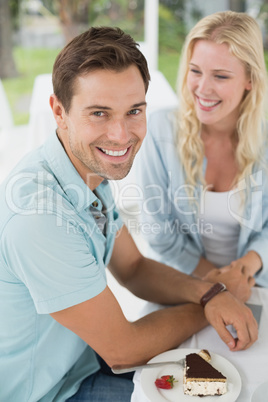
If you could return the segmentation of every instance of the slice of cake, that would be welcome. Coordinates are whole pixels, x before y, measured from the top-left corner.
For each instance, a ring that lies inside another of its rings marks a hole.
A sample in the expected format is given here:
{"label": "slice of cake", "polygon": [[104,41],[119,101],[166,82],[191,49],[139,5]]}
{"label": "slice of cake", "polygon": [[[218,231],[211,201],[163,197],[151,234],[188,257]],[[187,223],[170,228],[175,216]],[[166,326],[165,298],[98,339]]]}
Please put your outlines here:
{"label": "slice of cake", "polygon": [[214,368],[211,364],[204,360],[200,355],[195,353],[190,353],[192,354],[186,355],[185,362],[184,376],[183,380],[184,394],[195,396],[217,395],[221,395],[227,393],[227,380],[225,376],[220,372]]}

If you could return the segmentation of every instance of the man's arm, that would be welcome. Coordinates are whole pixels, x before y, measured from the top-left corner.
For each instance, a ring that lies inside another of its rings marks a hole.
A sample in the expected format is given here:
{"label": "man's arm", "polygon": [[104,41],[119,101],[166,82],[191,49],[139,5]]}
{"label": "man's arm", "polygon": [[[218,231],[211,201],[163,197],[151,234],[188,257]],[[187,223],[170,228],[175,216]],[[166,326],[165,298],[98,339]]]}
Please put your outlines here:
{"label": "man's arm", "polygon": [[[199,303],[199,298],[211,287],[211,283],[197,280],[175,270],[142,257],[124,226],[117,237],[110,265],[111,270],[118,280],[137,295],[153,301],[175,305],[148,315],[132,323],[126,320],[116,299],[108,287],[94,298],[66,309],[50,314],[54,319],[75,333],[91,346],[110,365],[123,364],[132,365],[146,362],[152,357],[162,352],[176,347],[189,337],[207,325],[209,321],[216,329],[222,339],[232,351],[248,348],[257,339],[257,325],[249,309],[227,292],[218,295],[209,301],[204,310]],[[236,328],[239,338],[237,342],[227,330],[225,326],[231,323]],[[176,303],[195,302],[186,304],[176,305]]]}
{"label": "man's arm", "polygon": [[152,313],[132,323],[127,321],[115,297],[107,286],[106,289],[97,296],[87,301],[58,312],[50,314],[55,320],[75,333],[87,343],[111,366],[119,364],[133,365],[145,363],[154,356],[167,350],[178,346],[189,337],[207,325],[207,321],[205,317],[201,306],[196,304],[190,304],[172,307]]}
{"label": "man's arm", "polygon": [[[188,302],[199,303],[200,299],[214,283],[220,280],[216,278],[208,281],[199,280],[176,270],[172,268],[145,258],[140,254],[135,245],[132,238],[125,227],[123,227],[117,237],[115,244],[111,261],[109,267],[114,276],[126,287],[137,296],[146,300],[169,305]],[[257,324],[251,312],[241,301],[247,300],[250,296],[251,292],[251,288],[256,283],[246,270],[237,275],[239,278],[239,285],[237,288],[231,285],[228,272],[221,274],[221,281],[231,288],[233,295],[229,292],[227,292],[212,299],[205,308],[206,317],[210,323],[217,331],[219,335],[231,350],[239,350],[247,347],[257,339]],[[229,323],[233,325],[239,334],[238,340],[234,340],[226,327]],[[232,296],[236,296],[240,301]]]}
{"label": "man's arm", "polygon": [[109,269],[118,281],[135,295],[143,299],[161,304],[165,304],[170,305],[189,302],[199,303],[201,296],[216,282],[223,282],[230,289],[234,296],[245,302],[250,296],[251,292],[251,288],[255,283],[254,279],[245,271],[239,273],[239,287],[236,293],[236,287],[232,285],[228,272],[222,274],[218,277],[220,272],[217,268],[213,270],[214,274],[208,279],[201,281],[165,265],[143,257],[137,248],[131,236],[124,225],[119,232],[116,239],[111,260],[109,265]]}
{"label": "man's arm", "polygon": [[[144,257],[140,253],[126,227],[127,226],[123,226],[118,233],[115,242],[112,256],[108,268],[116,279],[125,287],[138,297],[153,302],[169,305],[177,304],[187,302],[199,303],[201,296],[211,287],[211,283],[201,282],[200,280],[191,278],[190,276],[165,265]],[[188,291],[190,286],[191,292]]]}

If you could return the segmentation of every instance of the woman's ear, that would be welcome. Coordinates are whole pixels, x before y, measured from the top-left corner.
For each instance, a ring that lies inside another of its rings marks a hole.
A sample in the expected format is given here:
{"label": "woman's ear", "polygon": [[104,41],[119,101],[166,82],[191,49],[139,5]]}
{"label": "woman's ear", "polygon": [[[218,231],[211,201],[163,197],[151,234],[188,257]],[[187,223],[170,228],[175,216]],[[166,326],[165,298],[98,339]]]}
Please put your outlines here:
{"label": "woman's ear", "polygon": [[65,110],[62,104],[58,99],[55,94],[53,94],[50,96],[49,103],[51,108],[58,127],[62,129],[66,129],[67,128],[66,119],[66,115]]}
{"label": "woman's ear", "polygon": [[250,79],[246,85],[245,89],[249,91],[250,90],[252,89],[252,83]]}

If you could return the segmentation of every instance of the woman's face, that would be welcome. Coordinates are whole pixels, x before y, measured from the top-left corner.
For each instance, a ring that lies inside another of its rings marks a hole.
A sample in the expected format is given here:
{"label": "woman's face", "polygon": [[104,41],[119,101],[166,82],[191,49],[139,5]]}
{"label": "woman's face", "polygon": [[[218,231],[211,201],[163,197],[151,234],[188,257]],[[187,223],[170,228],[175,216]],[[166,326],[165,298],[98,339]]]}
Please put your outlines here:
{"label": "woman's face", "polygon": [[245,68],[241,61],[229,52],[229,48],[227,44],[218,44],[212,41],[206,40],[198,40],[194,46],[193,53],[190,61],[187,79],[187,86],[193,97],[196,111],[197,117],[202,124],[220,129],[230,128],[235,126],[239,113],[239,107],[245,91],[251,89],[251,84],[250,80],[246,75]]}

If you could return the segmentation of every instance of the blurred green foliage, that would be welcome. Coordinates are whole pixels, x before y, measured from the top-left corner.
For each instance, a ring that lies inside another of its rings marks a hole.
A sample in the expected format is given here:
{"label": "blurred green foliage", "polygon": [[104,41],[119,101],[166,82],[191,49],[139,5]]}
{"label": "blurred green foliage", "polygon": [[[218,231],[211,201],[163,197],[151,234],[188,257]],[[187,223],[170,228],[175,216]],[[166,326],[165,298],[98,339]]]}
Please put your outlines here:
{"label": "blurred green foliage", "polygon": [[[14,123],[18,125],[27,123],[29,118],[29,104],[35,77],[40,74],[51,72],[55,58],[58,53],[59,49],[43,49],[14,47],[14,56],[19,74],[18,78],[6,79],[2,81],[13,113]],[[183,13],[185,0],[159,0],[159,63],[158,68],[163,73],[175,91],[179,57],[186,32],[186,30],[183,19]],[[103,25],[118,26],[125,31],[134,37],[136,41],[144,41],[144,0],[90,0],[88,3],[88,25]],[[18,7],[20,0],[9,0],[9,4],[11,9],[13,20],[13,25],[16,29],[19,12]],[[52,13],[57,14],[60,0],[43,0],[44,3]],[[268,67],[268,52],[265,52],[266,64]],[[73,0],[72,4],[83,0]]]}
{"label": "blurred green foliage", "polygon": [[169,51],[172,50],[178,52],[180,51],[186,34],[186,29],[183,20],[180,18],[176,17],[176,15],[173,11],[162,4],[160,4],[159,7],[159,51],[165,50]]}
{"label": "blurred green foliage", "polygon": [[[29,117],[29,104],[35,77],[40,74],[51,72],[55,58],[59,50],[53,49],[22,48],[18,46],[14,48],[14,57],[19,74],[18,78],[6,79],[2,81],[11,107],[15,124],[27,124]],[[174,88],[175,86],[177,72],[178,56],[184,36],[184,25],[183,25],[180,12],[183,4],[183,0],[160,0],[159,11],[159,68],[164,74]],[[144,41],[144,0],[135,0],[134,2],[122,0],[91,0],[88,4],[88,25],[103,26],[101,25],[118,26],[134,37],[136,41]],[[14,28],[16,29],[17,25],[17,18],[19,14],[19,0],[10,0],[9,4],[11,8]],[[44,0],[44,4],[52,13],[57,14],[60,1]],[[77,4],[81,0],[74,0]]]}
{"label": "blurred green foliage", "polygon": [[180,54],[177,52],[160,50],[158,62],[158,68],[164,75],[173,89],[176,91],[177,72],[178,70],[179,58]]}
{"label": "blurred green foliage", "polygon": [[19,0],[8,0],[10,11],[12,19],[12,25],[14,29],[17,29],[19,24]]}
{"label": "blurred green foliage", "polygon": [[28,123],[29,115],[29,104],[30,100],[35,77],[40,74],[51,72],[55,58],[59,51],[55,49],[33,49],[18,47],[14,47],[14,56],[17,67],[19,73],[19,77],[2,80],[12,112],[15,125],[26,124]]}

